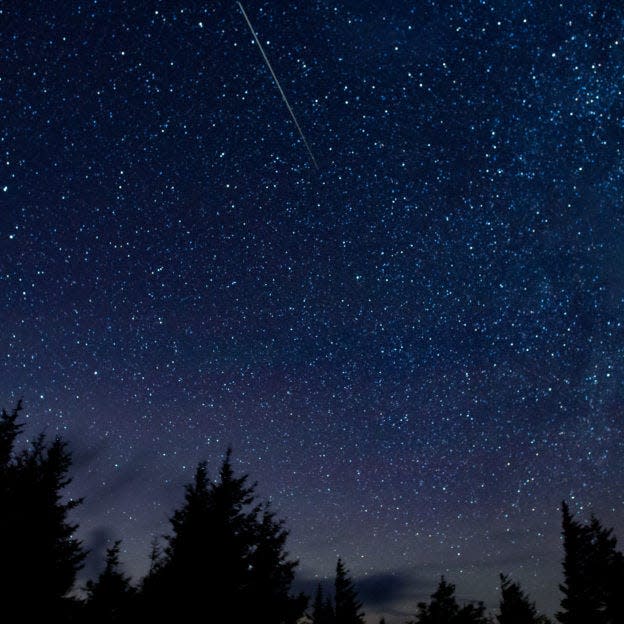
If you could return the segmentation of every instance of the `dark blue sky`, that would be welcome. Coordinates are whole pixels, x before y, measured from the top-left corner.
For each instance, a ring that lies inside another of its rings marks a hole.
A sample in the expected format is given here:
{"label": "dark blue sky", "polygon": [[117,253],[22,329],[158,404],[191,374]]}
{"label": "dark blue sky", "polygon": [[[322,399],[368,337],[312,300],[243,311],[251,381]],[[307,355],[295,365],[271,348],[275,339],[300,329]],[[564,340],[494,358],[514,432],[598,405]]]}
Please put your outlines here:
{"label": "dark blue sky", "polygon": [[0,307],[0,399],[7,408],[24,396],[30,436],[42,429],[69,438],[75,455],[73,494],[87,497],[78,515],[83,539],[95,551],[87,571],[92,572],[108,539],[123,538],[124,562],[137,577],[145,571],[151,536],[167,531],[167,520],[198,460],[207,459],[213,471],[231,443],[237,468],[250,473],[291,529],[290,551],[300,558],[302,583],[332,575],[336,556],[341,554],[369,598],[368,609],[404,621],[444,572],[463,598],[480,598],[495,606],[498,572],[511,572],[548,613],[557,607],[560,575],[559,502],[564,497],[583,519],[593,512],[623,535],[624,187],[624,9],[612,2],[482,1],[446,2],[248,2],[243,3],[320,165],[316,171],[235,2],[40,2],[8,0],[1,7],[0,152]]}

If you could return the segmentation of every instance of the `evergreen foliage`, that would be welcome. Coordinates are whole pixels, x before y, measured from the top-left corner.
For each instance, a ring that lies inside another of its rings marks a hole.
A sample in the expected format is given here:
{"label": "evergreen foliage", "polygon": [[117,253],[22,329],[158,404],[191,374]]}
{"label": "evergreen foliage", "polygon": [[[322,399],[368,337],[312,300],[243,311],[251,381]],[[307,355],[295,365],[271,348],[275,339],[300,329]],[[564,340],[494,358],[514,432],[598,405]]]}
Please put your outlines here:
{"label": "evergreen foliage", "polygon": [[89,581],[86,586],[87,598],[85,606],[86,620],[95,624],[108,624],[129,622],[132,609],[132,600],[135,595],[135,591],[130,582],[130,578],[121,572],[120,568],[119,555],[121,541],[116,541],[107,551],[106,555],[105,568],[96,581]]}
{"label": "evergreen foliage", "polygon": [[332,601],[330,597],[326,597],[324,596],[321,584],[319,582],[315,595],[313,603],[311,616],[312,624],[334,624],[335,616]]}
{"label": "evergreen foliage", "polygon": [[544,616],[539,616],[534,603],[530,601],[528,597],[517,582],[513,582],[508,576],[500,574],[501,588],[501,595],[499,607],[499,613],[496,617],[498,624],[541,624],[545,622]]}
{"label": "evergreen foliage", "polygon": [[624,609],[622,597],[624,590],[624,556],[616,549],[617,541],[611,529],[605,529],[593,514],[588,525],[584,525],[574,519],[567,504],[562,502],[562,529],[564,548],[564,557],[563,564],[564,582],[560,587],[562,592],[561,609],[557,614],[557,620],[563,624],[621,624],[624,620]]}
{"label": "evergreen foliage", "polygon": [[335,586],[335,606],[334,608],[336,624],[364,624],[364,613],[361,612],[362,604],[358,599],[357,592],[346,568],[341,558],[338,558],[336,567]]}
{"label": "evergreen foliage", "polygon": [[0,477],[4,478],[8,478],[8,472],[13,456],[16,439],[24,425],[16,423],[20,412],[23,408],[23,402],[20,398],[17,405],[10,414],[3,408],[0,420]]}
{"label": "evergreen foliage", "polygon": [[33,620],[40,616],[66,618],[73,605],[68,596],[85,556],[80,542],[73,537],[77,525],[69,523],[68,514],[80,504],[82,500],[63,500],[63,492],[71,480],[67,475],[72,462],[65,442],[58,438],[48,444],[42,434],[36,438],[29,447],[18,453],[15,449],[16,438],[23,427],[16,421],[23,406],[21,400],[11,414],[3,410],[0,420],[0,542],[0,584],[3,594],[3,607],[7,613],[19,613],[27,604]]}
{"label": "evergreen foliage", "polygon": [[[214,482],[209,479],[205,461],[198,465],[191,483],[185,486],[183,503],[170,517],[171,530],[163,542],[153,540],[148,573],[136,590],[120,568],[118,540],[107,550],[104,571],[93,581],[87,582],[84,604],[70,595],[86,554],[75,536],[77,525],[69,522],[69,515],[82,501],[65,499],[64,492],[70,481],[71,456],[63,439],[48,442],[41,434],[21,451],[15,447],[23,426],[18,419],[23,406],[20,400],[11,413],[3,409],[0,418],[0,595],[3,617],[26,612],[25,621],[77,621],[92,624],[124,624],[137,621],[226,622],[260,622],[268,624],[297,624],[308,604],[305,595],[291,595],[297,563],[285,550],[289,531],[267,503],[257,502],[256,485],[248,483],[248,475],[235,475],[229,448]],[[624,624],[624,555],[618,551],[613,529],[606,529],[593,514],[586,525],[575,519],[564,501],[562,505],[562,529],[564,550],[561,610],[556,614],[559,624]],[[364,624],[362,604],[344,562],[338,557],[333,596],[325,596],[319,583],[309,617],[311,624]],[[455,586],[442,577],[429,602],[419,602],[414,624],[490,624],[482,602],[460,605],[455,596]],[[518,583],[501,574],[501,594],[496,624],[550,624],[548,618],[538,614],[535,606]]]}
{"label": "evergreen foliage", "polygon": [[416,620],[411,624],[488,624],[488,620],[485,616],[485,606],[480,602],[476,605],[470,604],[460,607],[455,597],[455,586],[445,580],[443,575],[440,582],[429,603],[419,602]]}
{"label": "evergreen foliage", "polygon": [[227,451],[217,482],[209,481],[205,462],[198,465],[193,482],[185,487],[185,502],[170,518],[172,533],[167,536],[164,554],[154,556],[151,573],[144,582],[142,595],[144,608],[161,616],[190,618],[199,612],[209,614],[214,621],[247,621],[253,618],[268,624],[294,624],[301,616],[308,600],[303,596],[290,596],[290,590],[297,562],[289,560],[284,548],[288,532],[268,507],[255,502],[255,485],[247,485],[248,476],[235,477],[231,462],[231,450]]}

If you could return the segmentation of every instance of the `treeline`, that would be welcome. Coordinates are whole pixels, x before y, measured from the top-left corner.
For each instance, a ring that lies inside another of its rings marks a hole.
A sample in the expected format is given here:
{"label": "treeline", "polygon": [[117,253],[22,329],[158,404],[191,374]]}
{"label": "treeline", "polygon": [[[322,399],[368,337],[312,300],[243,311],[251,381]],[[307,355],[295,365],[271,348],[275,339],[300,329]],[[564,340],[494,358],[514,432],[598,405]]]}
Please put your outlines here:
{"label": "treeline", "polygon": [[[62,492],[70,482],[71,455],[64,440],[47,441],[41,434],[25,450],[15,450],[23,426],[19,421],[21,400],[12,412],[2,411],[0,422],[0,615],[6,621],[123,624],[137,621],[292,624],[303,621],[313,624],[364,624],[364,613],[353,581],[342,559],[337,561],[333,591],[325,593],[320,583],[313,598],[292,591],[297,561],[291,560],[285,549],[288,531],[267,503],[256,500],[255,485],[249,483],[247,475],[235,475],[228,449],[216,480],[209,480],[205,463],[198,464],[193,481],[186,486],[184,502],[170,517],[170,533],[161,541],[153,541],[148,573],[136,584],[123,572],[120,561],[120,541],[113,543],[107,551],[103,572],[80,589],[75,582],[87,554],[82,543],[74,537],[77,527],[68,516],[82,501],[65,499]],[[562,504],[562,527],[564,554],[561,610],[555,615],[559,624],[624,624],[624,556],[618,551],[616,537],[594,517],[586,525],[573,518],[566,503]],[[547,624],[548,618],[538,613],[535,606],[517,582],[502,574],[500,602],[496,615],[488,615],[482,602],[460,604],[455,596],[455,586],[443,577],[429,601],[418,604],[411,624]],[[76,590],[83,589],[82,598],[76,597]]]}

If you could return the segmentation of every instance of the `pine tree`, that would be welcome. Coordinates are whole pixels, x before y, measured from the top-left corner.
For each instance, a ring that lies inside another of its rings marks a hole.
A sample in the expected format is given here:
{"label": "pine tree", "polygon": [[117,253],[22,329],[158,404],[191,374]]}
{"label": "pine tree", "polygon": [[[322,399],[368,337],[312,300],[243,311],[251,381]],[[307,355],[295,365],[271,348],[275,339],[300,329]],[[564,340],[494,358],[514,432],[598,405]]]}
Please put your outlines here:
{"label": "pine tree", "polygon": [[256,519],[254,533],[255,545],[251,550],[248,560],[248,569],[249,577],[246,582],[249,589],[250,599],[254,613],[260,616],[262,621],[271,622],[296,622],[307,605],[307,598],[302,594],[293,598],[289,592],[294,579],[294,575],[297,562],[288,560],[288,554],[285,550],[285,544],[288,536],[283,521],[277,520],[269,505],[265,505],[259,518]]}
{"label": "pine tree", "polygon": [[316,591],[312,606],[311,618],[312,624],[323,624],[323,612],[324,600],[322,586],[319,581]]}
{"label": "pine tree", "polygon": [[202,461],[197,467],[193,482],[185,486],[185,498],[183,506],[175,511],[170,520],[172,531],[166,538],[166,547],[150,576],[143,584],[144,596],[149,606],[155,607],[154,614],[159,616],[189,618],[196,612],[211,613],[217,621],[226,617],[228,609],[236,611],[241,608],[241,603],[236,601],[236,595],[244,585],[247,566],[247,558],[248,520],[241,510],[253,500],[251,490],[244,485],[244,479],[233,480],[229,451],[221,471],[221,480],[218,486],[213,486],[208,478],[206,464]]}
{"label": "pine tree", "polygon": [[23,427],[22,423],[18,425],[17,421],[20,412],[23,408],[23,403],[21,398],[14,409],[10,414],[3,408],[0,420],[0,478],[6,477],[13,457],[15,441]]}
{"label": "pine tree", "polygon": [[0,586],[3,592],[4,612],[20,612],[27,603],[33,620],[44,614],[51,617],[66,617],[73,603],[67,597],[85,557],[81,544],[72,536],[78,526],[69,522],[68,515],[82,501],[78,500],[63,501],[63,491],[72,480],[67,476],[72,462],[65,442],[57,439],[48,444],[43,435],[38,436],[28,448],[16,454],[14,446],[22,426],[16,422],[22,406],[21,401],[11,415],[3,411],[0,421],[0,503],[2,511],[0,515]]}
{"label": "pine tree", "polygon": [[167,583],[168,572],[164,568],[165,559],[162,550],[159,538],[155,536],[151,541],[149,559],[150,564],[146,576],[141,579],[137,592],[135,603],[137,611],[142,613],[146,620],[157,620],[165,615],[163,604],[167,604],[168,600],[173,594]]}
{"label": "pine tree", "polygon": [[330,598],[324,596],[321,583],[318,583],[313,603],[311,616],[312,624],[334,624],[334,612],[332,602]]}
{"label": "pine tree", "polygon": [[88,621],[99,624],[130,622],[132,618],[131,608],[135,590],[131,585],[129,577],[123,574],[120,569],[119,554],[121,541],[116,541],[107,551],[104,569],[95,582],[89,581],[86,586],[87,598],[85,610]]}
{"label": "pine tree", "polygon": [[560,589],[564,596],[561,602],[561,610],[557,615],[557,619],[563,624],[584,624],[588,622],[596,622],[598,617],[596,601],[592,594],[592,582],[588,575],[587,562],[589,558],[589,544],[586,528],[573,519],[565,500],[562,504],[562,528],[564,551],[563,569],[564,575],[564,583],[560,585]]}
{"label": "pine tree", "polygon": [[525,593],[517,582],[512,582],[508,576],[500,574],[501,586],[501,595],[499,607],[499,613],[496,617],[499,624],[539,624],[540,620],[536,610],[535,604],[531,602]]}
{"label": "pine tree", "polygon": [[456,619],[454,620],[454,624],[490,624],[491,620],[486,616],[484,603],[480,601],[475,604],[467,604],[460,609]]}
{"label": "pine tree", "polygon": [[288,533],[267,506],[255,503],[255,485],[247,485],[248,476],[235,477],[231,462],[231,450],[227,451],[217,482],[209,481],[205,462],[199,464],[192,483],[186,486],[184,503],[170,518],[172,530],[162,557],[157,557],[142,587],[142,598],[145,610],[161,618],[174,617],[179,620],[196,620],[196,613],[203,614],[212,621],[250,621],[254,619],[272,624],[291,624],[299,619],[307,603],[303,596],[291,597],[290,590],[297,562],[289,560],[284,548]]}
{"label": "pine tree", "polygon": [[624,619],[624,609],[622,597],[624,593],[624,556],[616,550],[617,541],[611,529],[605,529],[593,515],[589,524],[584,525],[574,519],[567,504],[562,502],[562,528],[564,548],[564,558],[563,562],[564,582],[560,587],[563,594],[561,602],[561,611],[556,614],[557,620],[563,624],[620,624]]}
{"label": "pine tree", "polygon": [[592,515],[588,527],[588,532],[591,543],[591,555],[589,559],[589,574],[597,588],[596,594],[599,596],[602,621],[607,624],[624,623],[624,555],[617,550],[617,539],[613,534],[613,529],[605,529],[596,517]]}
{"label": "pine tree", "polygon": [[455,597],[455,587],[452,583],[448,583],[442,575],[440,582],[429,603],[422,602],[418,603],[418,610],[414,624],[487,624],[488,620],[485,615],[485,606],[480,602],[475,605],[469,604],[460,608]]}
{"label": "pine tree", "polygon": [[447,582],[443,575],[436,590],[432,595],[430,603],[420,602],[418,606],[417,618],[415,622],[418,624],[444,624],[453,622],[459,611],[459,606],[456,601],[454,596],[455,586]]}
{"label": "pine tree", "polygon": [[360,612],[362,605],[357,596],[357,592],[340,556],[337,561],[335,583],[335,620],[336,624],[364,624],[364,613]]}

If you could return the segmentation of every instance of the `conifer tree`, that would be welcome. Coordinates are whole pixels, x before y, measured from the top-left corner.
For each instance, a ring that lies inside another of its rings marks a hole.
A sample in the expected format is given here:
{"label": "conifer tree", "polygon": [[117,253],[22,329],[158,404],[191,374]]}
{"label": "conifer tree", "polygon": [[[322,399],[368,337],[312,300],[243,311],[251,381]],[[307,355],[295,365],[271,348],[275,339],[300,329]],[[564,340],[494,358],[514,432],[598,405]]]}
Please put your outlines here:
{"label": "conifer tree", "polygon": [[460,608],[459,612],[453,624],[491,624],[491,620],[485,615],[485,605],[480,601],[475,604],[467,604]]}
{"label": "conifer tree", "polygon": [[562,502],[562,528],[564,547],[564,558],[563,562],[564,582],[560,586],[563,596],[561,603],[561,610],[556,616],[560,624],[620,624],[624,619],[624,609],[622,597],[624,590],[624,556],[616,549],[617,541],[611,529],[605,529],[593,515],[589,524],[583,524],[574,519],[567,504]]}
{"label": "conifer tree", "polygon": [[323,616],[323,608],[324,602],[322,586],[320,582],[318,582],[316,591],[312,606],[311,618],[312,624],[323,624],[322,618]]}
{"label": "conifer tree", "polygon": [[248,573],[249,577],[246,581],[250,595],[249,604],[253,606],[253,613],[261,616],[264,622],[296,622],[307,605],[307,598],[302,594],[295,597],[290,596],[290,589],[293,582],[297,562],[288,560],[288,553],[284,550],[289,531],[285,529],[283,521],[277,520],[269,505],[265,505],[259,517],[255,522],[254,535],[255,545],[251,549],[248,560]]}
{"label": "conifer tree", "polygon": [[364,613],[361,612],[362,604],[358,599],[357,592],[346,568],[340,556],[337,561],[335,583],[335,620],[336,624],[364,624]]}
{"label": "conifer tree", "polygon": [[324,617],[327,623],[328,624],[335,624],[336,619],[334,605],[331,597],[327,596],[325,599],[324,608]]}
{"label": "conifer tree", "polygon": [[557,615],[557,620],[563,624],[583,624],[596,621],[597,617],[595,599],[592,595],[592,583],[588,576],[587,562],[589,555],[587,533],[585,528],[574,519],[565,500],[562,504],[562,528],[564,552],[563,568],[564,578],[564,583],[560,585],[560,589],[564,596],[561,602],[561,610]]}
{"label": "conifer tree", "polygon": [[452,583],[448,583],[442,575],[440,582],[429,603],[422,602],[418,603],[418,610],[415,621],[411,624],[488,624],[483,603],[471,604],[460,607],[455,597],[455,587]]}
{"label": "conifer tree", "polygon": [[23,409],[23,403],[20,398],[16,406],[10,414],[3,408],[0,420],[0,478],[6,477],[13,456],[16,439],[24,425],[17,423],[17,419],[21,410]]}
{"label": "conifer tree", "polygon": [[3,594],[3,609],[9,613],[21,612],[26,604],[33,619],[46,615],[52,617],[66,617],[73,603],[66,597],[74,584],[76,573],[81,568],[85,554],[79,541],[72,536],[78,526],[69,522],[68,515],[81,501],[63,499],[63,491],[72,480],[67,476],[71,463],[71,457],[65,442],[59,439],[47,444],[43,435],[37,436],[29,448],[15,452],[16,439],[22,427],[17,421],[22,406],[20,401],[12,414],[3,411],[0,421],[0,568],[0,584]]}
{"label": "conifer tree", "polygon": [[436,590],[431,596],[431,600],[429,604],[422,602],[418,603],[417,624],[428,624],[436,622],[452,622],[459,612],[459,606],[456,601],[454,596],[455,586],[447,582],[443,575]]}
{"label": "conifer tree", "polygon": [[107,551],[106,555],[105,568],[95,581],[90,581],[86,583],[87,598],[85,610],[88,621],[98,624],[109,624],[127,622],[131,621],[131,615],[132,601],[135,591],[130,582],[130,578],[120,570],[119,554],[121,541],[116,541]]}
{"label": "conifer tree", "polygon": [[154,536],[151,541],[149,559],[149,568],[146,576],[142,578],[137,589],[135,604],[138,611],[143,614],[146,619],[151,620],[164,616],[163,603],[167,602],[173,594],[167,583],[168,572],[164,568],[165,559],[158,536]]}
{"label": "conifer tree", "polygon": [[334,624],[334,612],[332,602],[330,597],[325,597],[322,588],[321,583],[318,583],[313,603],[311,616],[312,624]]}
{"label": "conifer tree", "polygon": [[624,555],[617,550],[617,539],[613,534],[613,529],[605,529],[598,519],[592,514],[588,528],[588,532],[592,545],[592,553],[589,564],[590,574],[594,582],[599,588],[597,592],[600,596],[602,621],[608,624],[624,623]]}
{"label": "conifer tree", "polygon": [[296,622],[302,614],[307,601],[303,596],[290,596],[290,590],[297,562],[289,560],[284,548],[288,533],[267,506],[255,503],[255,485],[247,485],[248,476],[235,477],[231,462],[231,450],[227,451],[216,482],[209,481],[205,462],[199,464],[192,483],[186,486],[184,503],[170,518],[172,532],[166,539],[166,547],[161,557],[156,557],[151,572],[142,584],[143,607],[154,616],[196,621],[198,613],[213,621],[261,621],[270,624],[290,624]]}
{"label": "conifer tree", "polygon": [[501,586],[501,595],[499,607],[499,613],[496,617],[499,624],[539,624],[543,620],[538,616],[535,605],[528,597],[517,582],[512,582],[508,576],[500,574]]}

